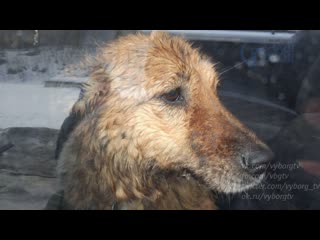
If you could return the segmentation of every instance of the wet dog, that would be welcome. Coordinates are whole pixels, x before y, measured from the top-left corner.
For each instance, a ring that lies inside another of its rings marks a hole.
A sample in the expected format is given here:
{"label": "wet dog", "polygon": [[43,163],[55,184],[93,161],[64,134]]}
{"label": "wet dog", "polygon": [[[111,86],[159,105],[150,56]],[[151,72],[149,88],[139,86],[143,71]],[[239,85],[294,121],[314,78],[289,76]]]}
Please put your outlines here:
{"label": "wet dog", "polygon": [[66,202],[74,209],[111,209],[116,207],[120,209],[217,209],[213,192],[234,193],[248,189],[258,184],[264,177],[266,168],[273,154],[270,149],[227,110],[222,104],[217,96],[218,76],[211,61],[182,38],[170,36],[162,32],[153,32],[150,36],[142,35],[131,35],[120,38],[102,47],[95,59],[91,76],[85,87],[83,97],[73,106],[72,113],[81,119],[65,143],[59,158],[59,174]]}

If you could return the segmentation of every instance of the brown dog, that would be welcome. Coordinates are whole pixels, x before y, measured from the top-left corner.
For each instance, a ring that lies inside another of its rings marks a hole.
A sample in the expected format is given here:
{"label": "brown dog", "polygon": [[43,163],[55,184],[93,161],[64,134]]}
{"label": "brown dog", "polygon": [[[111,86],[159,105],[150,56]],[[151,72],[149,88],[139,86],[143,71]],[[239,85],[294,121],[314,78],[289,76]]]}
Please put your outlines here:
{"label": "brown dog", "polygon": [[59,173],[66,200],[74,209],[110,209],[115,205],[120,209],[216,209],[215,202],[212,190],[228,193],[243,191],[259,183],[264,176],[264,172],[272,154],[268,147],[226,110],[217,97],[218,76],[209,60],[184,40],[178,37],[173,37],[161,32],[153,32],[150,36],[134,35],[123,37],[102,48],[96,59],[95,67],[86,88],[84,98],[75,104],[72,111],[81,116],[82,120],[70,136],[63,149],[59,161]]}

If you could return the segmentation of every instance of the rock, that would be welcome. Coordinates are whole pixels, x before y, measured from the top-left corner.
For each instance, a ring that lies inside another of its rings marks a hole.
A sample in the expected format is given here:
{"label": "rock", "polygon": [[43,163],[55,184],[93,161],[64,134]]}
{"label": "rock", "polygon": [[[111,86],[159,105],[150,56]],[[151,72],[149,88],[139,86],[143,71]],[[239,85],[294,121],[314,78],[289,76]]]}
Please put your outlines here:
{"label": "rock", "polygon": [[24,68],[20,67],[22,68],[9,68],[8,67],[7,74],[16,74],[20,73],[24,71]]}
{"label": "rock", "polygon": [[[96,45],[100,41],[107,41],[113,39],[117,36],[118,30],[38,30],[37,46],[51,45],[56,46],[72,45],[77,46],[91,46]],[[0,30],[0,48],[30,48],[34,47],[35,41],[35,30]]]}
{"label": "rock", "polygon": [[0,58],[0,66],[7,63],[7,60]]}
{"label": "rock", "polygon": [[40,50],[37,48],[38,49],[33,49],[29,51],[24,54],[26,56],[35,56],[40,54]]}
{"label": "rock", "polygon": [[88,77],[74,77],[61,75],[57,75],[49,80],[45,81],[45,87],[67,87],[80,88],[84,83],[88,81]]}
{"label": "rock", "polygon": [[56,160],[54,160],[54,149],[55,149],[58,132],[57,130],[42,128],[11,128],[3,131],[1,135],[4,136],[4,139],[8,139],[14,146],[13,148],[3,154],[0,158],[0,169],[4,169],[16,173],[14,174],[31,175],[49,177],[56,177],[55,167],[56,165]]}
{"label": "rock", "polygon": [[54,153],[58,131],[53,129],[43,128],[9,128],[0,130],[0,145],[10,143],[12,143],[14,146],[0,155],[0,209],[42,209],[46,206],[48,199],[58,190],[58,183],[56,171],[56,166],[57,162],[54,158]]}
{"label": "rock", "polygon": [[[30,50],[4,49],[0,49],[0,54],[2,53],[4,57],[0,57],[0,82],[20,83],[25,82],[41,83],[58,75],[65,74],[70,75],[65,71],[72,66],[77,66],[80,62],[84,60],[86,56],[95,54],[95,48],[91,47],[79,48],[71,46],[60,48],[56,46],[48,47],[43,47],[39,47],[34,51]],[[77,73],[80,71],[73,71]]]}
{"label": "rock", "polygon": [[0,169],[0,210],[40,210],[44,209],[47,203],[49,198],[57,191],[58,186],[58,182],[56,178],[49,178],[34,176],[28,176],[21,174],[12,174],[11,172],[7,173]]}
{"label": "rock", "polygon": [[63,191],[59,191],[51,196],[47,203],[45,207],[45,210],[75,210],[65,201],[64,197],[64,193]]}
{"label": "rock", "polygon": [[0,129],[0,148],[6,145],[11,144],[11,143],[8,136],[4,130],[2,129]]}

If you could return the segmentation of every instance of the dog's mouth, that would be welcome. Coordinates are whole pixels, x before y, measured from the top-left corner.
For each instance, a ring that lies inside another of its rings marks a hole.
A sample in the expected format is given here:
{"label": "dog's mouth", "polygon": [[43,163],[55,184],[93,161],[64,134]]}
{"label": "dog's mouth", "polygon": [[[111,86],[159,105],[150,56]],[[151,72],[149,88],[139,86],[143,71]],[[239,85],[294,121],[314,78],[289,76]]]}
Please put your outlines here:
{"label": "dog's mouth", "polygon": [[266,173],[266,169],[261,169],[261,171],[257,172],[253,175],[245,173],[239,173],[234,176],[230,176],[227,174],[221,176],[212,181],[206,177],[200,174],[197,174],[193,171],[189,169],[183,169],[177,176],[186,180],[196,182],[201,185],[206,186],[209,190],[225,193],[237,193],[245,191],[255,187],[262,182],[265,177]]}

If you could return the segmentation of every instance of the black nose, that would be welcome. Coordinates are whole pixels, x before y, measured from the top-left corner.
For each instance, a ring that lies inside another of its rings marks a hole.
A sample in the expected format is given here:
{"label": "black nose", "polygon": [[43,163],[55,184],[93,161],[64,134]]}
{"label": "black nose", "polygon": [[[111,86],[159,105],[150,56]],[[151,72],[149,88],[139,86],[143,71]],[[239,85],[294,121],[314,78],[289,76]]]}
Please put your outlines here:
{"label": "black nose", "polygon": [[264,151],[260,151],[252,152],[242,155],[241,161],[241,165],[251,173],[256,174],[260,174],[264,172],[269,164],[273,157],[273,153],[269,150],[262,150]]}

